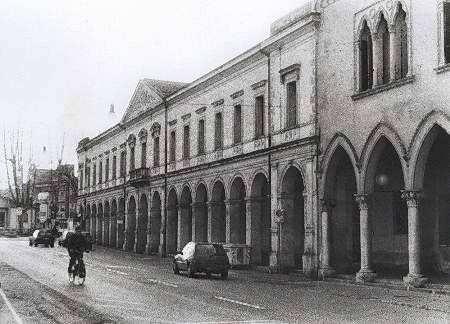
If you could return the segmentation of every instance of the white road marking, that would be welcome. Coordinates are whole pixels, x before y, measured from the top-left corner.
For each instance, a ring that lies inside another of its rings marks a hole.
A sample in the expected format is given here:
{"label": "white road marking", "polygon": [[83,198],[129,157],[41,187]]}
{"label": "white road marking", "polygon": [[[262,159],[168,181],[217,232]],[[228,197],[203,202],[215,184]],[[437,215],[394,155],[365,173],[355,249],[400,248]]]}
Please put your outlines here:
{"label": "white road marking", "polygon": [[0,295],[3,299],[8,308],[13,316],[13,317],[17,324],[23,324],[23,323],[20,317],[19,317],[11,303],[9,301],[2,289],[0,287]]}
{"label": "white road marking", "polygon": [[265,308],[261,306],[257,305],[250,304],[243,302],[218,296],[213,297],[215,298],[224,301],[241,305],[257,309],[264,310]]}
{"label": "white road marking", "polygon": [[95,300],[100,302],[103,303],[118,303],[124,305],[132,305],[145,306],[145,304],[141,302],[135,302],[123,300],[111,299],[96,298]]}
{"label": "white road marking", "polygon": [[169,283],[162,281],[154,279],[148,279],[150,282],[160,284],[171,287],[176,288],[178,288],[178,285],[170,283]]}
{"label": "white road marking", "polygon": [[128,273],[122,272],[120,271],[107,268],[107,271],[112,272],[119,274],[128,276]]}

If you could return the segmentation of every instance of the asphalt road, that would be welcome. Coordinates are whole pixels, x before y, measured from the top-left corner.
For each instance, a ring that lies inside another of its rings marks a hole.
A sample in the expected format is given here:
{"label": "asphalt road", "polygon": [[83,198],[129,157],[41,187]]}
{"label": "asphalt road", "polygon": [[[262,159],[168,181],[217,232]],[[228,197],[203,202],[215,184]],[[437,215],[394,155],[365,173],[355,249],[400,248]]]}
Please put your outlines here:
{"label": "asphalt road", "polygon": [[201,275],[194,278],[172,274],[169,260],[99,247],[94,251],[85,255],[87,277],[85,285],[81,287],[69,285],[67,275],[68,255],[64,248],[29,247],[27,240],[0,238],[0,277],[1,289],[11,307],[7,305],[4,298],[0,298],[0,323],[34,322],[51,323],[166,322],[227,322],[238,321],[261,322],[342,323],[450,323],[450,297],[446,296],[386,289],[308,281],[290,276],[267,275],[252,271],[232,270],[228,280],[222,280],[218,277],[208,279]]}

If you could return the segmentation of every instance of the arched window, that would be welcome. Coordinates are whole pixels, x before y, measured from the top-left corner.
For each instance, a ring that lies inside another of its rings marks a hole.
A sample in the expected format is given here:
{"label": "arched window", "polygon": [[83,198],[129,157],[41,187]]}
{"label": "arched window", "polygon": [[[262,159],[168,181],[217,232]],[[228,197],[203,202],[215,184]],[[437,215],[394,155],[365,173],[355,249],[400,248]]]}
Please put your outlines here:
{"label": "arched window", "polygon": [[396,58],[395,75],[396,79],[401,79],[406,77],[408,73],[408,33],[406,21],[406,14],[403,9],[401,4],[399,4],[398,13],[395,20],[396,46]]}
{"label": "arched window", "polygon": [[176,135],[175,131],[172,131],[170,134],[170,151],[169,162],[175,162],[176,154]]}
{"label": "arched window", "polygon": [[365,91],[372,88],[373,80],[373,59],[372,40],[371,33],[366,21],[364,21],[363,28],[361,32],[359,41],[360,59],[360,91]]}
{"label": "arched window", "polygon": [[385,84],[389,83],[390,79],[390,34],[388,29],[388,25],[386,21],[384,16],[382,15],[378,28],[377,32],[378,36],[378,70],[378,84]]}

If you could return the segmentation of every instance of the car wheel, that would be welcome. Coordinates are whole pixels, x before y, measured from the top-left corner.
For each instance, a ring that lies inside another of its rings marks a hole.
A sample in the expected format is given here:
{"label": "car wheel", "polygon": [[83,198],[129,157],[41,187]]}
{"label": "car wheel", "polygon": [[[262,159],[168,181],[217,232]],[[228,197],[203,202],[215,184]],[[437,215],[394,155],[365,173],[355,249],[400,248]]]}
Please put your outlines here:
{"label": "car wheel", "polygon": [[48,248],[49,246],[48,242],[46,245],[45,243],[45,247]]}
{"label": "car wheel", "polygon": [[189,264],[187,272],[188,273],[188,277],[193,277],[195,273],[195,269],[193,268],[192,264]]}
{"label": "car wheel", "polygon": [[54,243],[50,243],[50,247],[53,248],[54,248]]}
{"label": "car wheel", "polygon": [[228,278],[228,271],[223,272],[221,273],[221,277],[224,281],[225,280]]}
{"label": "car wheel", "polygon": [[209,272],[206,272],[206,276],[207,278],[211,278],[211,272],[207,271]]}
{"label": "car wheel", "polygon": [[34,246],[37,247],[39,245],[36,243],[34,243]]}
{"label": "car wheel", "polygon": [[29,241],[29,246],[32,246],[33,245],[31,241]]}
{"label": "car wheel", "polygon": [[175,274],[179,274],[179,270],[177,265],[176,262],[173,262],[173,273]]}

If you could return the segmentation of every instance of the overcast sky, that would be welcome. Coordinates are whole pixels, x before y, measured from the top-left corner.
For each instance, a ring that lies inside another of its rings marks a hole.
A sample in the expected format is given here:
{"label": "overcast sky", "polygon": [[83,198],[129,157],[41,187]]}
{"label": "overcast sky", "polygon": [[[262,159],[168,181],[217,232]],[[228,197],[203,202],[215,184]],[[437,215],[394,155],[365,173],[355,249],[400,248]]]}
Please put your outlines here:
{"label": "overcast sky", "polygon": [[[10,132],[20,130],[24,135],[23,148],[26,155],[33,150],[34,161],[41,167],[55,166],[61,152],[62,141],[64,137],[63,163],[76,163],[76,146],[79,139],[88,136],[92,137],[118,121],[127,105],[139,79],[146,78],[190,82],[258,43],[269,36],[270,23],[278,18],[304,4],[305,0],[270,1],[266,0],[232,0],[222,1],[200,0],[168,1],[122,1],[0,0],[0,129]],[[0,189],[7,185],[2,150],[0,169]],[[108,113],[110,104],[115,104],[117,115],[113,119]]]}

